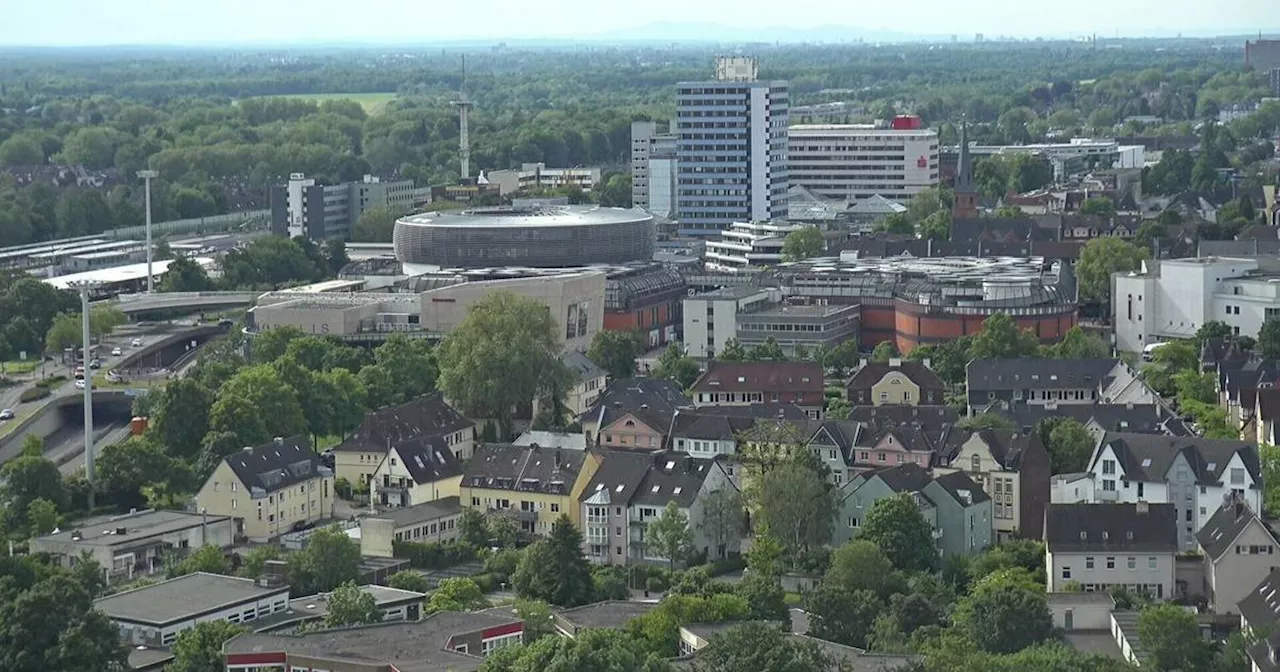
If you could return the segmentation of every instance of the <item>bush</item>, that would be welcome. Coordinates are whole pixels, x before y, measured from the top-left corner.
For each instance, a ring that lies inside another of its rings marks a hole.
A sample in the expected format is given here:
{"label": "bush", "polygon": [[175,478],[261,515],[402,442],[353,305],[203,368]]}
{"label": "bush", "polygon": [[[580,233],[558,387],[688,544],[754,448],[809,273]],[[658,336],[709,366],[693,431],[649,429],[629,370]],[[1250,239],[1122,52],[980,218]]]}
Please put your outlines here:
{"label": "bush", "polygon": [[494,553],[490,553],[485,560],[484,569],[486,573],[496,576],[501,581],[505,581],[515,572],[521,557],[521,553],[514,549],[502,549]]}
{"label": "bush", "polygon": [[409,559],[411,568],[420,569],[445,569],[476,559],[476,549],[470,545],[457,541],[441,543],[437,542],[422,543],[398,541],[393,541],[393,553],[395,557]]}
{"label": "bush", "polygon": [[482,593],[488,593],[497,589],[504,581],[498,576],[492,573],[483,573],[470,577],[480,589]]}
{"label": "bush", "polygon": [[667,588],[667,581],[659,576],[651,576],[646,580],[645,585],[647,591],[659,593],[664,592]]}
{"label": "bush", "polygon": [[51,395],[50,390],[46,387],[32,387],[22,391],[20,395],[20,401],[24,403],[42,399]]}
{"label": "bush", "polygon": [[44,388],[48,389],[56,387],[66,381],[67,377],[63,375],[55,375],[41,380],[36,383],[36,388]]}
{"label": "bush", "polygon": [[745,558],[740,555],[735,555],[726,558],[720,559],[704,565],[709,575],[713,577],[729,573],[741,571],[746,568],[746,563]]}

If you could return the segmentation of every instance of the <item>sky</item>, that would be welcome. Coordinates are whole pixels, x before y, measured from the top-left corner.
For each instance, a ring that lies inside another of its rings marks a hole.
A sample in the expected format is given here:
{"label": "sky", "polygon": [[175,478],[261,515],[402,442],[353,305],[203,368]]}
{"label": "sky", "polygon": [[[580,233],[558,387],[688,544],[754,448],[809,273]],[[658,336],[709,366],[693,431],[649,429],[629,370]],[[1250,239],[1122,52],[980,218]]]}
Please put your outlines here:
{"label": "sky", "polygon": [[441,0],[0,0],[0,46],[64,46],[132,44],[173,45],[244,43],[426,43],[464,39],[577,38],[615,38],[637,28],[657,23],[717,25],[732,29],[802,28],[844,26],[862,30],[925,35],[1005,35],[1021,37],[1071,37],[1095,33],[1104,36],[1248,34],[1280,28],[1274,9],[1276,0],[976,0],[827,0],[595,0],[591,2],[551,2],[532,0],[485,0],[444,4]]}

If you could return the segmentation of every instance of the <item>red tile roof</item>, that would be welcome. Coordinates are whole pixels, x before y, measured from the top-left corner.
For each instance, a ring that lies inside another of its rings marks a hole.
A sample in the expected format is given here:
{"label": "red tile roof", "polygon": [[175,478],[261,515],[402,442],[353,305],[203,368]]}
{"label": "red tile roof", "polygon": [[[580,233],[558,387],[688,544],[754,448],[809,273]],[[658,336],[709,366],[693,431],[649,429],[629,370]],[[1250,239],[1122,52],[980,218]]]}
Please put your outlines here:
{"label": "red tile roof", "polygon": [[700,392],[744,392],[748,391],[791,392],[813,392],[822,393],[824,388],[823,371],[820,364],[805,362],[712,362],[708,369],[694,384],[692,390]]}

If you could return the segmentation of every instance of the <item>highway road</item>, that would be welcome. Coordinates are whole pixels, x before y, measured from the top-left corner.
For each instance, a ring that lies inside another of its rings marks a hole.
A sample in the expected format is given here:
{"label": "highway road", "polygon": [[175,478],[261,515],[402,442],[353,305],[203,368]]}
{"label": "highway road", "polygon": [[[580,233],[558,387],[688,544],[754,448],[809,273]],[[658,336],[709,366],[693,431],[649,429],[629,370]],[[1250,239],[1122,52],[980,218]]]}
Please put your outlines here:
{"label": "highway road", "polygon": [[[59,470],[64,476],[72,474],[84,467],[83,434],[81,428],[77,426],[58,431],[69,430],[70,436],[57,446],[52,446],[46,439],[45,456],[59,466]],[[122,442],[130,436],[130,426],[126,423],[99,423],[95,421],[95,435],[99,437],[95,443],[95,454],[100,455],[106,447]]]}

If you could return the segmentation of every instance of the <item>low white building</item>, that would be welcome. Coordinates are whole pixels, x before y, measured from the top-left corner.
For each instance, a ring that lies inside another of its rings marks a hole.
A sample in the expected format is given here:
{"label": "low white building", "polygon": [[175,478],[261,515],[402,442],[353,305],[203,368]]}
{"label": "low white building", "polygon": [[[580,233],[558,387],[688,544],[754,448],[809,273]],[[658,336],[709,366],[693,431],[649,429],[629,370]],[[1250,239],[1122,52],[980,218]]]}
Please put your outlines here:
{"label": "low white building", "polygon": [[781,290],[757,287],[738,286],[724,288],[688,297],[683,301],[683,332],[688,356],[698,359],[708,359],[723,350],[728,340],[737,338],[738,323],[737,318],[738,313],[755,312],[776,304],[781,300]]}
{"label": "low white building", "polygon": [[1136,353],[1149,344],[1172,339],[1192,337],[1201,326],[1210,321],[1224,322],[1237,334],[1256,338],[1263,323],[1268,319],[1280,317],[1280,276],[1264,274],[1255,260],[1235,258],[1203,257],[1144,263],[1140,271],[1114,274],[1112,282],[1112,310],[1117,349]]}
{"label": "low white building", "polygon": [[787,234],[802,229],[803,225],[768,222],[738,222],[721,232],[720,240],[707,240],[705,258],[708,269],[735,272],[781,263],[783,259],[782,250]]}

